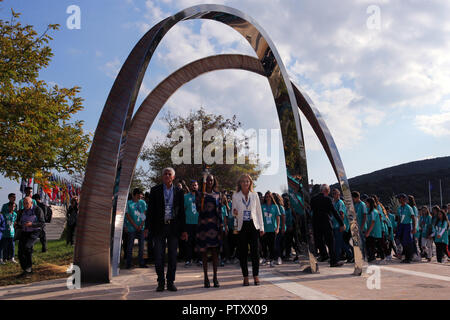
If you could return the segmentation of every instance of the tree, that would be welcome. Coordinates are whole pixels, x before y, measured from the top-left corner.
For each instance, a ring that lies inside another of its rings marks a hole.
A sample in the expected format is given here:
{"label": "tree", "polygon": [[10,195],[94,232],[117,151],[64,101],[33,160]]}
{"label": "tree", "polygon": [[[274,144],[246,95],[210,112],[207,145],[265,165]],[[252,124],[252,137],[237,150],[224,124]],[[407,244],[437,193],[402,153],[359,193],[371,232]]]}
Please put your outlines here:
{"label": "tree", "polygon": [[48,66],[53,54],[51,48],[47,45],[52,38],[46,33],[50,30],[57,30],[60,26],[56,24],[48,25],[47,30],[39,37],[31,25],[22,26],[17,20],[21,15],[12,10],[12,16],[10,21],[0,20],[0,173],[11,179],[18,180],[22,177],[29,178],[36,176],[45,177],[51,170],[64,171],[70,174],[84,170],[91,141],[91,137],[83,132],[83,121],[70,122],[72,116],[82,109],[82,98],[78,97],[80,87],[66,88],[61,88],[57,85],[50,88],[45,81],[38,79],[40,69]]}
{"label": "tree", "polygon": [[[215,163],[209,165],[209,172],[216,176],[219,181],[220,189],[233,190],[236,188],[236,183],[239,176],[243,173],[247,173],[251,175],[254,181],[256,181],[264,167],[260,166],[258,158],[253,154],[256,160],[256,164],[249,163],[250,154],[245,154],[245,164],[237,164],[238,155],[241,154],[248,145],[248,141],[244,137],[236,136],[236,131],[242,128],[241,123],[237,121],[235,116],[230,119],[226,119],[221,115],[206,113],[202,107],[199,111],[195,112],[191,111],[187,117],[173,116],[170,112],[162,119],[168,125],[168,132],[165,140],[156,142],[151,147],[144,147],[140,155],[140,159],[148,163],[150,170],[147,172],[141,169],[140,174],[141,180],[146,180],[153,184],[161,183],[161,171],[166,167],[170,166],[174,168],[176,172],[176,179],[184,179],[189,186],[189,179],[197,179],[201,178],[205,167],[205,163],[195,164],[194,153],[194,138],[190,144],[191,152],[190,162],[186,163],[176,164],[172,162],[172,151],[176,145],[181,144],[176,134],[179,129],[185,129],[190,133],[190,137],[194,137],[194,123],[197,121],[201,122],[202,130],[202,136],[209,129],[216,128],[223,138],[223,164]],[[227,164],[226,157],[228,148],[233,148],[233,153],[234,164]],[[232,146],[225,143],[230,136],[234,136],[235,142]],[[213,142],[202,140],[201,151]],[[211,154],[215,156],[216,149]],[[184,151],[179,154],[184,155]],[[218,137],[214,137],[213,141]]]}

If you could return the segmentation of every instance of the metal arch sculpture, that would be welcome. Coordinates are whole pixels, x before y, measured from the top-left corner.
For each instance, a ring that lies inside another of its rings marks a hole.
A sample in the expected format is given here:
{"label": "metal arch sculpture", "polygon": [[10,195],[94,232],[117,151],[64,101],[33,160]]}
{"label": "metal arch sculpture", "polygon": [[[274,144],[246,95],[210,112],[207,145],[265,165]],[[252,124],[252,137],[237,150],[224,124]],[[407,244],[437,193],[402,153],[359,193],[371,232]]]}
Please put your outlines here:
{"label": "metal arch sculpture", "polygon": [[[111,278],[112,239],[117,243],[117,236],[121,231],[126,201],[120,195],[126,186],[126,193],[130,187],[120,183],[121,171],[129,166],[123,161],[134,107],[139,89],[148,64],[158,44],[171,27],[181,20],[194,19],[210,19],[227,24],[243,35],[254,49],[265,75],[268,79],[273,93],[282,131],[288,174],[301,178],[308,185],[305,150],[299,115],[296,107],[297,103],[294,91],[277,51],[264,31],[250,17],[239,11],[228,7],[216,5],[201,5],[186,9],[160,22],[144,35],[132,51],[124,64],[115,81],[107,100],[98,125],[87,163],[85,179],[83,183],[83,196],[80,204],[79,219],[74,257],[74,261],[81,269],[82,282],[109,282]],[[311,270],[317,272],[317,263],[310,250],[309,254]],[[301,197],[307,201],[308,195],[306,188],[301,188]],[[296,139],[289,141],[289,149],[286,142],[293,132]],[[354,229],[352,222],[352,234],[355,235]],[[354,208],[350,202],[350,209]]]}

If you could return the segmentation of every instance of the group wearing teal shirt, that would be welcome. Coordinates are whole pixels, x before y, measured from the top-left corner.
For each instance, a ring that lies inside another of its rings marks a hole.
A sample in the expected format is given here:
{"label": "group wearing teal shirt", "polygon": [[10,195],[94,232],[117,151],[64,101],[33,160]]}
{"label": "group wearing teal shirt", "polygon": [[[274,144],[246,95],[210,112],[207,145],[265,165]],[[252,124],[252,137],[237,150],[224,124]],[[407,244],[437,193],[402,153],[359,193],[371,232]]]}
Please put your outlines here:
{"label": "group wearing teal shirt", "polygon": [[416,232],[414,236],[416,237],[414,238],[420,238],[420,234],[419,219],[419,214],[418,210],[416,206],[413,206],[412,208],[414,212],[415,219],[416,225]]}
{"label": "group wearing teal shirt", "polygon": [[184,195],[184,204],[186,220],[186,224],[195,225],[199,224],[198,223],[198,217],[199,215],[196,206],[196,201],[195,197],[192,193],[188,193]]}
{"label": "group wearing teal shirt", "polygon": [[[340,214],[340,212],[343,212],[344,213],[344,217],[343,221],[345,226],[345,232],[347,232],[350,230],[349,226],[349,222],[348,218],[347,211],[346,207],[344,203],[340,198],[339,200],[335,202],[334,206],[337,212]],[[335,229],[340,227],[339,224],[336,219],[332,215],[333,227]]]}
{"label": "group wearing teal shirt", "polygon": [[14,238],[15,234],[14,222],[15,223],[17,219],[17,214],[14,210],[13,212],[10,212],[2,213],[5,219],[5,230],[3,233],[3,237],[6,238]]}
{"label": "group wearing teal shirt", "polygon": [[442,243],[446,245],[450,244],[449,243],[448,238],[449,231],[449,227],[447,221],[443,220],[445,221],[439,221],[433,228],[435,243]]}

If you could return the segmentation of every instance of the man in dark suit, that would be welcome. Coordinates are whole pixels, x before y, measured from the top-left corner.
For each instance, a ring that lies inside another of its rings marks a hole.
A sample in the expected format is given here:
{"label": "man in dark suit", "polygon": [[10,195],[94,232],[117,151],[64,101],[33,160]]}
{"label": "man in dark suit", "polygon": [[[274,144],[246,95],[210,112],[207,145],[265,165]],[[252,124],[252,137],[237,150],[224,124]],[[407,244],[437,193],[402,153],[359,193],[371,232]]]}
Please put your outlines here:
{"label": "man in dark suit", "polygon": [[178,291],[174,284],[177,260],[177,255],[178,239],[187,240],[187,234],[185,224],[184,199],[183,191],[176,188],[173,183],[175,176],[175,171],[171,168],[165,168],[162,173],[163,184],[155,186],[151,189],[148,209],[149,217],[146,221],[146,229],[150,229],[153,237],[154,245],[155,268],[158,278],[158,284],[157,291],[162,292],[165,286],[164,271],[164,260],[166,245],[167,243],[168,251],[167,288],[170,291]]}
{"label": "man in dark suit", "polygon": [[311,200],[311,208],[313,212],[312,220],[313,224],[314,237],[316,245],[319,250],[319,253],[321,257],[319,261],[325,261],[329,258],[325,247],[325,243],[328,248],[331,267],[338,267],[343,264],[337,260],[333,235],[331,216],[333,215],[339,224],[341,233],[344,229],[344,224],[342,219],[334,207],[331,198],[328,196],[330,192],[330,187],[324,183],[319,190],[322,192],[315,196]]}

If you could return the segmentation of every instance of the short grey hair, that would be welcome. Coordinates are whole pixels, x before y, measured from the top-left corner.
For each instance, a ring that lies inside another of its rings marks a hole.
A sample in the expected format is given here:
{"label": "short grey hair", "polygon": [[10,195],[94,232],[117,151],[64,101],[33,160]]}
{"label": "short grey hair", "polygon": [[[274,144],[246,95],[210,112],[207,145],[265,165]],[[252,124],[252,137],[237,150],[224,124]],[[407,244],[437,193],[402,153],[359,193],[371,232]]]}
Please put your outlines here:
{"label": "short grey hair", "polygon": [[329,192],[330,188],[329,185],[325,184],[322,184],[320,187],[320,192],[322,192],[326,190],[328,190]]}
{"label": "short grey hair", "polygon": [[166,171],[171,171],[173,176],[175,176],[175,170],[173,168],[169,167],[165,168],[162,170],[162,174],[163,176]]}

